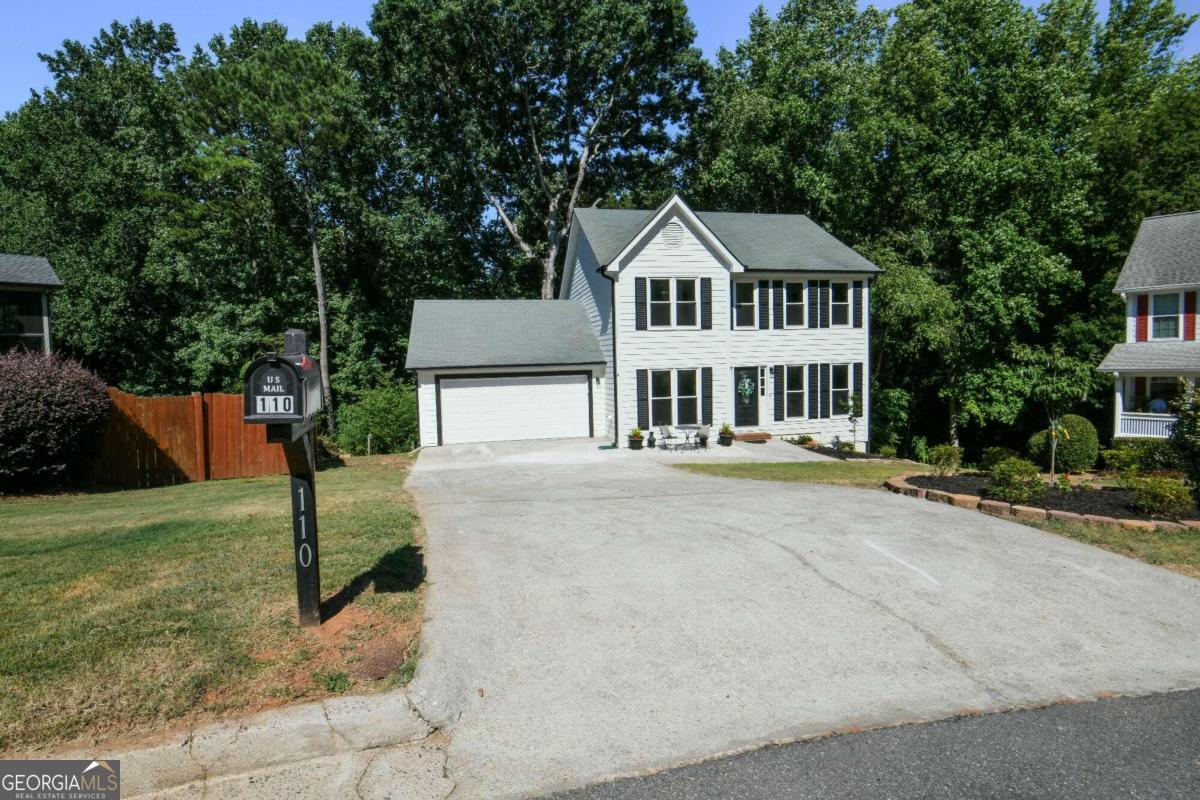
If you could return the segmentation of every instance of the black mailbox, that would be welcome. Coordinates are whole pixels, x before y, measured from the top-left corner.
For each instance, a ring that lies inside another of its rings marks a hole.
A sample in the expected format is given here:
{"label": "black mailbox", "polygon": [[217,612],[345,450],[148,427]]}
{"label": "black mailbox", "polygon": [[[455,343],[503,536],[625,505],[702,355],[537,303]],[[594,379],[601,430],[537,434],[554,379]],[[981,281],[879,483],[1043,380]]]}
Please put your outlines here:
{"label": "black mailbox", "polygon": [[307,355],[280,355],[272,353],[253,362],[246,372],[244,403],[244,419],[246,423],[268,424],[273,423],[304,423],[322,408],[322,399],[319,367],[316,361]]}

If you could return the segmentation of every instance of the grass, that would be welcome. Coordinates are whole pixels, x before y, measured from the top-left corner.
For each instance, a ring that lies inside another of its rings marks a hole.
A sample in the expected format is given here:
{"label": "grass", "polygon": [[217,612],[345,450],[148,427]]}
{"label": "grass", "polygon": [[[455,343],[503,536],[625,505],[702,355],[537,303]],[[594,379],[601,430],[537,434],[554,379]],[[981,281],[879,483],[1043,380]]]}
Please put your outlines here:
{"label": "grass", "polygon": [[[413,661],[420,610],[421,563],[418,517],[402,486],[409,462],[395,457],[376,457],[318,474],[317,483],[323,598],[338,613],[318,629],[300,629],[296,623],[288,479],[280,476],[98,494],[19,498],[0,501],[0,614],[6,631],[0,639],[0,753],[29,752],[71,740],[101,741],[116,734],[136,736],[168,725],[347,691],[353,683],[353,666],[366,647],[392,641]],[[406,662],[390,678],[371,685],[392,685],[414,668]]]}
{"label": "grass", "polygon": [[1116,529],[1105,526],[1082,525],[1073,523],[1017,520],[1041,529],[1174,571],[1191,577],[1200,578],[1200,531],[1189,529],[1182,531]]}
{"label": "grass", "polygon": [[928,469],[923,465],[909,462],[847,461],[838,461],[765,463],[735,463],[731,464],[697,463],[673,465],[677,468],[697,474],[720,477],[796,482],[804,482],[879,488],[884,480],[899,474],[922,472]]}

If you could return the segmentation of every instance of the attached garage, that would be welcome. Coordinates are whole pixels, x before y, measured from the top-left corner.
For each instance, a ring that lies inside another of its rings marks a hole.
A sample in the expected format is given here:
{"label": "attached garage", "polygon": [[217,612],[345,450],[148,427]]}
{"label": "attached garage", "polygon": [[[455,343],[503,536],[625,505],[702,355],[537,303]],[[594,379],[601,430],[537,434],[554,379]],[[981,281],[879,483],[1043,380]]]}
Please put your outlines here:
{"label": "attached garage", "polygon": [[592,437],[597,427],[595,397],[600,397],[606,368],[599,345],[582,306],[566,300],[421,301],[415,303],[406,368],[417,374],[421,446],[500,441]]}

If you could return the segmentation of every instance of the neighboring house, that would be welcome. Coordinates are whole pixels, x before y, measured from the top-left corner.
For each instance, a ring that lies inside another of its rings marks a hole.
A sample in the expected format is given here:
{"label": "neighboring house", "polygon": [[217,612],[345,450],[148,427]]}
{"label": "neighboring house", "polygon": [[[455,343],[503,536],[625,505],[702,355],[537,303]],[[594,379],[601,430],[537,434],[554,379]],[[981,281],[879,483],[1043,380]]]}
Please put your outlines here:
{"label": "neighboring house", "polygon": [[[417,371],[423,445],[573,435],[605,436],[623,446],[628,429],[729,422],[739,433],[807,434],[822,442],[851,441],[864,450],[868,436],[869,282],[879,269],[803,215],[695,213],[676,195],[657,210],[578,209],[572,219],[559,301],[417,301],[406,368]],[[584,412],[580,379],[586,374],[590,409]],[[857,395],[862,415],[852,424],[851,413]],[[589,334],[587,344],[576,341],[581,323]],[[550,352],[552,343],[567,352]]]}
{"label": "neighboring house", "polygon": [[1099,366],[1100,371],[1114,374],[1115,383],[1114,437],[1166,437],[1174,418],[1169,412],[1170,401],[1179,393],[1181,378],[1192,385],[1200,374],[1200,343],[1197,339],[1197,292],[1200,288],[1200,211],[1144,218],[1114,288],[1126,303],[1125,341],[1114,346]]}
{"label": "neighboring house", "polygon": [[49,294],[62,285],[46,258],[36,256],[0,254],[0,352],[19,348],[49,353],[51,349]]}

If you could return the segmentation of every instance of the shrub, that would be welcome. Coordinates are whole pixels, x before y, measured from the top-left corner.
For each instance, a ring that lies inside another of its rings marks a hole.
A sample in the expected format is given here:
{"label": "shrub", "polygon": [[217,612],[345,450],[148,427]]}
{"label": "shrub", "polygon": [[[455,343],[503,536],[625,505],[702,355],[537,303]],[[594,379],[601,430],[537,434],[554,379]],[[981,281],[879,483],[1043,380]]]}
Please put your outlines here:
{"label": "shrub", "polygon": [[853,452],[856,450],[854,441],[842,440],[837,440],[834,445],[834,449],[840,452]]}
{"label": "shrub", "polygon": [[807,446],[814,443],[814,438],[810,435],[806,434],[802,434],[792,439],[793,443],[802,446]]}
{"label": "shrub", "polygon": [[1019,458],[1019,454],[1010,448],[997,446],[985,448],[982,454],[980,462],[980,468],[985,472],[991,472],[994,467],[1001,462],[1011,458]]}
{"label": "shrub", "polygon": [[955,474],[961,465],[962,455],[962,449],[949,444],[936,445],[929,452],[929,462],[936,476],[943,476]]}
{"label": "shrub", "polygon": [[415,448],[419,441],[416,391],[412,386],[405,384],[394,384],[361,392],[356,402],[343,404],[337,411],[338,422],[337,443],[342,451],[356,455],[367,454],[367,436],[371,435],[371,454],[406,452]]}
{"label": "shrub", "polygon": [[1046,488],[1041,479],[1038,468],[1033,462],[1017,457],[1011,457],[997,463],[991,470],[985,491],[989,496],[1011,503],[1025,503],[1042,494]]}
{"label": "shrub", "polygon": [[1180,480],[1156,476],[1138,478],[1133,484],[1133,490],[1139,507],[1148,514],[1178,519],[1189,515],[1196,507],[1187,485]]}
{"label": "shrub", "polygon": [[1171,410],[1176,416],[1176,422],[1171,426],[1169,442],[1180,466],[1186,475],[1194,499],[1200,502],[1200,393],[1194,389],[1182,392],[1171,405]]}
{"label": "shrub", "polygon": [[[1061,471],[1080,472],[1090,469],[1095,465],[1099,452],[1099,439],[1094,425],[1084,417],[1072,414],[1061,416],[1059,421],[1066,434],[1059,439],[1057,450],[1056,469]],[[1027,452],[1031,460],[1048,470],[1050,466],[1051,449],[1049,431],[1042,429],[1029,438],[1027,445]]]}
{"label": "shrub", "polygon": [[103,426],[109,414],[110,401],[104,383],[93,373],[74,361],[38,353],[12,352],[0,356],[0,478],[5,483],[22,486],[40,486],[64,483],[81,477],[96,452]]}
{"label": "shrub", "polygon": [[878,454],[884,458],[896,458],[897,454],[897,448],[891,445],[883,445],[878,448]]}
{"label": "shrub", "polygon": [[1129,470],[1139,470],[1140,466],[1136,451],[1131,449],[1108,449],[1101,452],[1105,468],[1108,472],[1123,473]]}
{"label": "shrub", "polygon": [[913,459],[922,463],[928,463],[929,457],[929,453],[927,443],[925,437],[921,436],[913,436],[910,447],[910,453]]}
{"label": "shrub", "polygon": [[1131,455],[1138,469],[1148,472],[1180,472],[1184,470],[1183,462],[1170,439],[1130,438],[1121,438],[1113,440],[1113,449]]}

